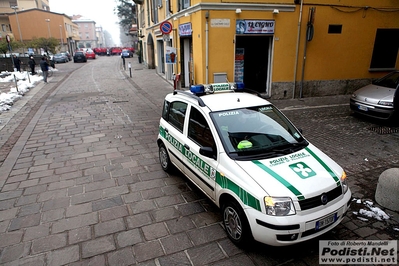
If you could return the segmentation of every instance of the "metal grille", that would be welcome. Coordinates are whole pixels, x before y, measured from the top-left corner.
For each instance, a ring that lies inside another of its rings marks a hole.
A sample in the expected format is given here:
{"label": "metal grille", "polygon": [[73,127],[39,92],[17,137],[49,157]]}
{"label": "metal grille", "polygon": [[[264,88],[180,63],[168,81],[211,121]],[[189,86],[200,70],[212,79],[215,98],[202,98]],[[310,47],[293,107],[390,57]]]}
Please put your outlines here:
{"label": "metal grille", "polygon": [[[305,210],[313,208],[324,204],[322,203],[321,199],[321,196],[322,194],[319,195],[308,199],[307,199],[299,201],[299,202],[301,209],[301,210]],[[325,193],[328,199],[328,203],[329,202],[335,199],[341,195],[342,193],[342,189],[340,185],[332,190],[326,193]]]}
{"label": "metal grille", "polygon": [[397,127],[378,126],[374,126],[376,127],[369,127],[368,129],[377,133],[381,135],[386,134],[398,133],[399,132],[399,128]]}

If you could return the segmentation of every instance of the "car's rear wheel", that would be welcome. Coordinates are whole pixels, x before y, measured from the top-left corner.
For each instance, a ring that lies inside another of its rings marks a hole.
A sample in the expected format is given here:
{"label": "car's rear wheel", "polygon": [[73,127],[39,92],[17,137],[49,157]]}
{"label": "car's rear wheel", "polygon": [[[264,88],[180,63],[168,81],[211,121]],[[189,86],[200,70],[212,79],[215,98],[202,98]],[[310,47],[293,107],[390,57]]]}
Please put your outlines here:
{"label": "car's rear wheel", "polygon": [[170,172],[172,168],[172,166],[169,155],[168,154],[167,150],[164,144],[162,142],[159,146],[159,158],[162,169],[166,172]]}
{"label": "car's rear wheel", "polygon": [[248,221],[244,212],[241,207],[234,199],[228,201],[224,203],[222,208],[223,216],[223,223],[228,236],[232,242],[238,246],[243,247],[247,244],[252,240],[252,236]]}

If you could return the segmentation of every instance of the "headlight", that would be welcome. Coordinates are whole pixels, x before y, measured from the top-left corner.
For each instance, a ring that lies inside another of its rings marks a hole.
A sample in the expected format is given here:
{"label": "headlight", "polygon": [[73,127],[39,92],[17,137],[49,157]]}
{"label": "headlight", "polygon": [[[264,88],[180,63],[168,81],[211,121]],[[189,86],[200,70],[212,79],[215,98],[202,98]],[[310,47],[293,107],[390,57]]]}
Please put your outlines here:
{"label": "headlight", "polygon": [[344,170],[343,172],[340,179],[341,181],[341,182],[343,193],[344,194],[346,193],[348,189],[347,176]]}
{"label": "headlight", "polygon": [[393,106],[393,102],[389,101],[379,101],[378,103],[379,105],[388,106]]}
{"label": "headlight", "polygon": [[292,201],[291,198],[287,197],[274,197],[266,196],[264,199],[265,204],[266,208],[266,214],[274,216],[281,216],[294,215],[296,212]]}

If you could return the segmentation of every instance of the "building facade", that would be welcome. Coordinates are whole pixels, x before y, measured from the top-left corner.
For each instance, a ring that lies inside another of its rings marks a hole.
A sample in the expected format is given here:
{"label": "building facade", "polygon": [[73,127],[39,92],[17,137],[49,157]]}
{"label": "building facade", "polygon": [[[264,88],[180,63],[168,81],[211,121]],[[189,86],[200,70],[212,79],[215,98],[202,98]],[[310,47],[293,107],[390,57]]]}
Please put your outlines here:
{"label": "building facade", "polygon": [[143,63],[169,79],[179,73],[182,86],[187,88],[192,84],[241,81],[247,88],[252,89],[272,98],[291,98],[343,94],[348,94],[371,80],[399,67],[399,2],[387,0],[343,0],[287,1],[281,0],[243,1],[183,0],[134,0],[137,5],[138,31],[141,38],[141,49]]}
{"label": "building facade", "polygon": [[48,38],[52,37],[60,40],[59,51],[72,51],[76,49],[76,43],[79,39],[78,30],[77,25],[72,22],[71,18],[63,14],[51,12],[48,0],[0,0],[0,39],[4,38],[8,35],[15,40],[25,42],[30,41],[35,38]]}
{"label": "building facade", "polygon": [[60,40],[60,44],[59,51],[74,51],[79,40],[78,29],[77,25],[66,15],[40,9],[28,9],[23,11],[19,11],[15,14],[9,14],[9,24],[12,30],[12,36],[19,41],[30,41],[36,38],[44,37],[45,38],[55,38]]}
{"label": "building facade", "polygon": [[1,24],[0,33],[0,39],[5,38],[6,34],[14,37],[11,29],[8,14],[14,13],[25,10],[32,9],[50,10],[49,7],[49,1],[47,0],[38,1],[34,0],[26,0],[22,1],[14,0],[0,0],[0,26]]}
{"label": "building facade", "polygon": [[96,24],[93,20],[83,17],[80,15],[73,15],[72,20],[78,27],[80,40],[78,44],[78,48],[87,48],[92,49],[90,48],[100,47],[98,43],[98,34],[97,30],[102,29],[100,28],[96,28]]}

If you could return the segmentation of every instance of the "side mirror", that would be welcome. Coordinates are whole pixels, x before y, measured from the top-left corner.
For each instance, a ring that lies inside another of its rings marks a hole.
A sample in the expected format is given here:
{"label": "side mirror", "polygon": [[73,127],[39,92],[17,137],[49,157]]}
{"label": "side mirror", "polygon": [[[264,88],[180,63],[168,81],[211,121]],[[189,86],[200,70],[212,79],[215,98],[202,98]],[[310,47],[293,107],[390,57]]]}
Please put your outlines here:
{"label": "side mirror", "polygon": [[216,159],[216,155],[215,152],[212,147],[201,147],[199,151],[200,154],[210,158]]}

